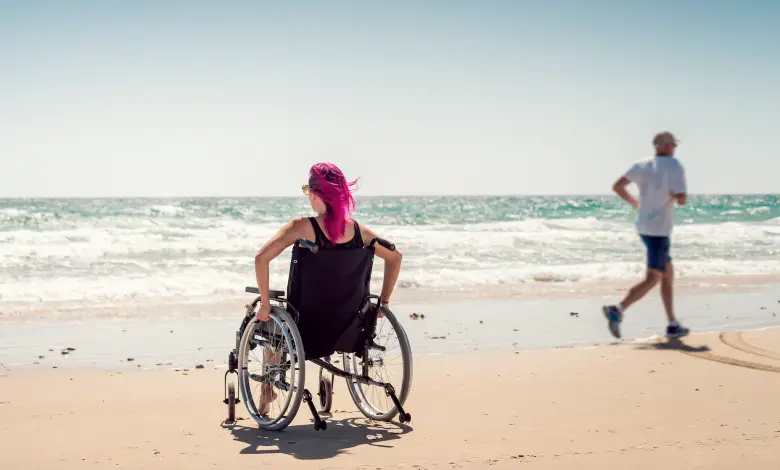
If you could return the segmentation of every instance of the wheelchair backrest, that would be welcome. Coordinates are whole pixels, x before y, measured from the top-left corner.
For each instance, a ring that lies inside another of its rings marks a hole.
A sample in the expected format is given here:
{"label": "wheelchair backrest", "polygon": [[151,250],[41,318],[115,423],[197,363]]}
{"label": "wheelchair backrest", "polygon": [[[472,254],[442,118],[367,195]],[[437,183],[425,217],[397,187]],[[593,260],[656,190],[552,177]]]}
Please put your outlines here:
{"label": "wheelchair backrest", "polygon": [[296,243],[293,248],[287,290],[287,300],[297,314],[297,321],[307,359],[327,356],[335,351],[352,352],[362,352],[366,336],[369,288],[375,250],[371,247],[348,249],[319,249],[316,253]]}

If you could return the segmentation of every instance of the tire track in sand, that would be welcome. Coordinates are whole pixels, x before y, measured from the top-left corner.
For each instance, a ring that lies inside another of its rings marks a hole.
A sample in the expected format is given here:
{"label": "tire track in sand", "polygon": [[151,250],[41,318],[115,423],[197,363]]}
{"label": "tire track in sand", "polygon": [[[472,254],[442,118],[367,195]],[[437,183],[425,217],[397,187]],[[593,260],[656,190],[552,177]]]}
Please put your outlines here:
{"label": "tire track in sand", "polygon": [[776,360],[780,360],[780,353],[768,350],[751,345],[744,340],[740,331],[734,332],[721,332],[719,335],[719,339],[726,345],[738,350],[748,353]]}
{"label": "tire track in sand", "polygon": [[[769,372],[780,373],[780,366],[769,365],[715,354],[706,350],[699,350],[681,343],[682,347],[674,349],[686,355],[706,360],[744,368]],[[747,343],[738,335],[722,333],[719,336],[721,341],[728,346],[741,351],[775,359],[780,361],[780,355],[751,345]]]}

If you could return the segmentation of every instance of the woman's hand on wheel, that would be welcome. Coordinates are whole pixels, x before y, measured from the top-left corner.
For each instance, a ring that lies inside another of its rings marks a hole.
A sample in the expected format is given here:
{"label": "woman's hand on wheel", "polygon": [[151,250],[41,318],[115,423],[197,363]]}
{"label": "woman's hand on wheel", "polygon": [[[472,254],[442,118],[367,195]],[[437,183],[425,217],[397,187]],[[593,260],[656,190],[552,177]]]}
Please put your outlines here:
{"label": "woman's hand on wheel", "polygon": [[262,303],[256,313],[256,317],[258,321],[263,321],[263,322],[267,321],[270,317],[270,305],[266,303]]}

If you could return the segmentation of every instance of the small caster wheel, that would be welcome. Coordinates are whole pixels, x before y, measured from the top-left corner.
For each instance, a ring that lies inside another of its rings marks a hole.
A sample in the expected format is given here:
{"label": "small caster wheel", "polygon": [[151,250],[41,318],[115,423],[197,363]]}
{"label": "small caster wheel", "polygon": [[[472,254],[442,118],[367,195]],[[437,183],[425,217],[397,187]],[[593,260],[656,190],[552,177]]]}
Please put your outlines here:
{"label": "small caster wheel", "polygon": [[333,389],[332,380],[328,377],[321,377],[319,385],[319,389],[320,413],[330,413],[332,406],[332,399]]}
{"label": "small caster wheel", "polygon": [[411,415],[408,413],[404,413],[400,415],[400,422],[402,423],[406,423],[411,421]]}
{"label": "small caster wheel", "polygon": [[228,418],[226,422],[230,424],[235,423],[235,416],[236,394],[235,386],[232,382],[228,384],[228,392],[227,390],[228,395],[227,399],[228,411]]}
{"label": "small caster wheel", "polygon": [[324,430],[328,429],[327,428],[327,423],[324,421],[320,421],[314,425],[315,431]]}

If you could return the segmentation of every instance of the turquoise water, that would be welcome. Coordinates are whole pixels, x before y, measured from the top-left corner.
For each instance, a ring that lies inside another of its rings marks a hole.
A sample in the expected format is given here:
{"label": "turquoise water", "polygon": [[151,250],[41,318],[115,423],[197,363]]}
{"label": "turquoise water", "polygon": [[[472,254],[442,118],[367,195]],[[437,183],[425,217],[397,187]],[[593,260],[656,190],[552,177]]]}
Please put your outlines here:
{"label": "turquoise water", "polygon": [[[111,225],[122,219],[127,223],[140,220],[160,221],[166,224],[193,218],[206,222],[215,222],[227,219],[240,220],[249,223],[282,223],[293,217],[308,213],[308,206],[304,198],[215,198],[145,199],[0,199],[0,231],[8,231],[22,228],[43,230],[86,223],[98,226]],[[395,225],[469,224],[503,222],[532,219],[564,219],[594,217],[601,220],[627,221],[632,217],[633,209],[614,196],[494,196],[474,197],[438,196],[434,197],[369,197],[359,198],[357,218],[365,223],[379,225]],[[690,197],[689,205],[677,209],[677,224],[737,222],[760,222],[780,217],[780,195],[702,195]]]}
{"label": "turquoise water", "polygon": [[[256,250],[282,225],[293,217],[311,214],[305,197],[292,198],[78,199],[24,199],[0,200],[0,302],[21,304],[47,301],[105,303],[142,302],[178,297],[220,297],[254,281],[252,258]],[[476,286],[544,282],[572,282],[621,279],[643,273],[643,252],[633,229],[633,209],[613,196],[507,197],[365,197],[359,198],[356,218],[395,242],[404,252],[404,265],[399,283],[400,289],[440,288],[458,290]],[[677,209],[672,255],[681,276],[751,275],[780,273],[780,195],[701,195],[690,197],[688,206]],[[287,269],[286,252],[272,266],[272,283],[284,286]],[[381,263],[377,263],[375,282],[381,280]]]}

